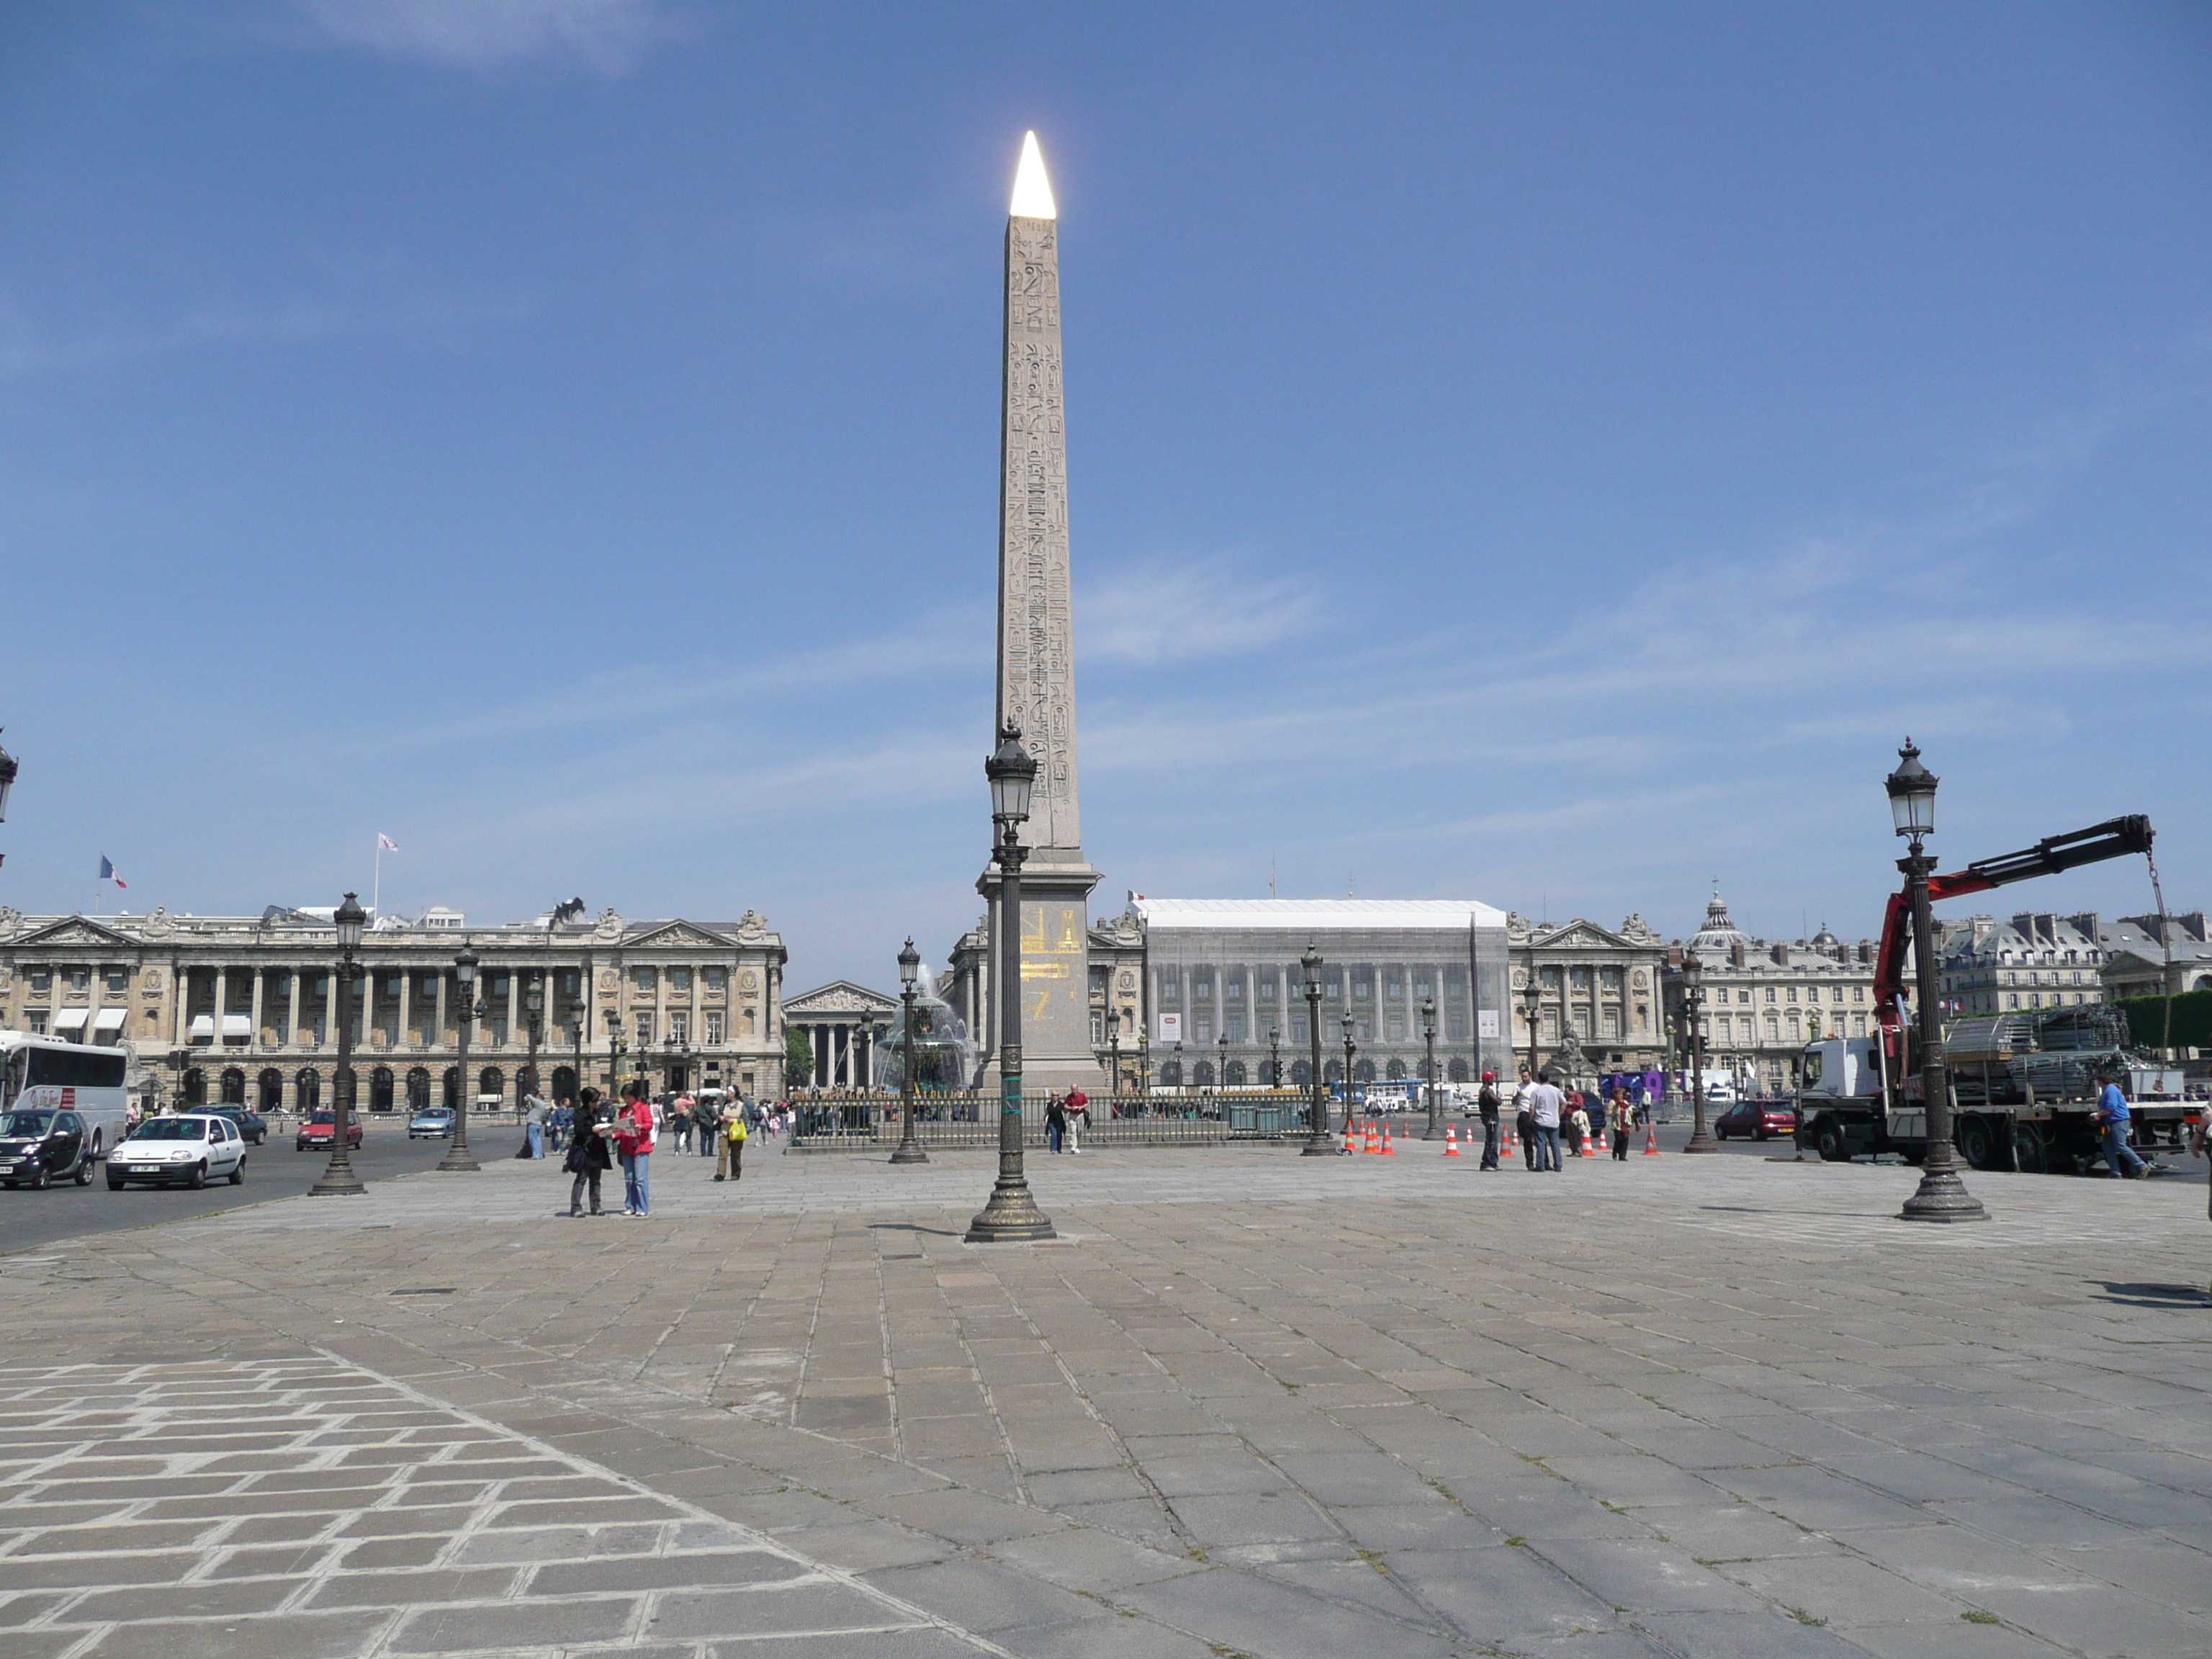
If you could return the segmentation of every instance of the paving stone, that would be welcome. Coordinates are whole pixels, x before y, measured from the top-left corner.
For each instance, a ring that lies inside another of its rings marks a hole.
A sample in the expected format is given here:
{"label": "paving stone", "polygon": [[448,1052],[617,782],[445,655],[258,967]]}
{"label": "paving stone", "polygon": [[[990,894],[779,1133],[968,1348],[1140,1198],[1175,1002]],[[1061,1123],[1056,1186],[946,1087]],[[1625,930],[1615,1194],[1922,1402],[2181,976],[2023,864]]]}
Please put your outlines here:
{"label": "paving stone", "polygon": [[1340,1659],[1347,1652],[1387,1653],[1395,1659],[1449,1655],[1454,1644],[1445,1637],[1424,1633],[1395,1620],[1332,1604],[1304,1590],[1231,1570],[1215,1570],[1125,1591],[1118,1600],[1219,1648],[1267,1656],[1267,1659]]}
{"label": "paving stone", "polygon": [[1655,1637],[1686,1659],[1863,1659],[1863,1650],[1834,1631],[1802,1624],[1781,1613],[1711,1613],[1639,1614],[1634,1621],[1635,1627]]}

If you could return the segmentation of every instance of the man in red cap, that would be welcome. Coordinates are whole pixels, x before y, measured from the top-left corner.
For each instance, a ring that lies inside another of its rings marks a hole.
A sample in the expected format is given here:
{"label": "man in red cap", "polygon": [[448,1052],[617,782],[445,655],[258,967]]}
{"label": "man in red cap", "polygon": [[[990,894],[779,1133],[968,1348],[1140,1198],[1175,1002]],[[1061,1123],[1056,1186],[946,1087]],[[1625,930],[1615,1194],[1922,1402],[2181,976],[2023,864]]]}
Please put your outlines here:
{"label": "man in red cap", "polygon": [[1484,1128],[1485,1144],[1479,1169],[1491,1170],[1498,1170],[1501,1100],[1497,1088],[1494,1071],[1484,1071],[1478,1101],[1478,1110]]}

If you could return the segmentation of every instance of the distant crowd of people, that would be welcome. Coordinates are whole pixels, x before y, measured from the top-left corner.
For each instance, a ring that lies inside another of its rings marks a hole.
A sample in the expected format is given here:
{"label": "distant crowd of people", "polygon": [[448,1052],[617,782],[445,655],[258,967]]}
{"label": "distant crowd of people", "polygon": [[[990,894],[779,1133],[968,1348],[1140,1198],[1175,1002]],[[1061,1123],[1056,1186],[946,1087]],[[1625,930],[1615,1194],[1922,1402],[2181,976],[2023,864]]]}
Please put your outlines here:
{"label": "distant crowd of people", "polygon": [[740,1180],[744,1145],[756,1134],[776,1138],[789,1133],[793,1113],[788,1101],[769,1103],[687,1091],[653,1097],[635,1079],[623,1085],[619,1100],[609,1100],[596,1087],[583,1087],[575,1097],[548,1101],[532,1091],[524,1101],[524,1139],[515,1157],[539,1160],[551,1153],[562,1155],[563,1170],[573,1176],[568,1214],[573,1217],[608,1213],[602,1205],[601,1178],[617,1166],[623,1172],[623,1215],[649,1215],[651,1158],[665,1138],[673,1156],[714,1157],[716,1182]]}

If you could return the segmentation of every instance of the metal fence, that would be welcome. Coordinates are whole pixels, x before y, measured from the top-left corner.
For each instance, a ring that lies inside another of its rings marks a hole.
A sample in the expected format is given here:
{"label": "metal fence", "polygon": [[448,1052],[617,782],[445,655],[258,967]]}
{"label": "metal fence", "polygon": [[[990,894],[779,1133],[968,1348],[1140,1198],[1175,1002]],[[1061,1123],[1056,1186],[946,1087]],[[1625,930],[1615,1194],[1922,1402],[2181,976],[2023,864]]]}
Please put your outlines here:
{"label": "metal fence", "polygon": [[[1198,1145],[1285,1139],[1305,1133],[1307,1096],[1297,1089],[1139,1093],[1089,1098],[1090,1127],[1078,1132],[1085,1146]],[[795,1097],[792,1147],[806,1151],[890,1151],[902,1138],[896,1094],[841,1093]],[[915,1137],[924,1148],[991,1148],[1000,1144],[1000,1098],[972,1091],[955,1094],[930,1091],[918,1097]],[[1047,1093],[1024,1095],[1024,1146],[1041,1148],[1047,1145]]]}

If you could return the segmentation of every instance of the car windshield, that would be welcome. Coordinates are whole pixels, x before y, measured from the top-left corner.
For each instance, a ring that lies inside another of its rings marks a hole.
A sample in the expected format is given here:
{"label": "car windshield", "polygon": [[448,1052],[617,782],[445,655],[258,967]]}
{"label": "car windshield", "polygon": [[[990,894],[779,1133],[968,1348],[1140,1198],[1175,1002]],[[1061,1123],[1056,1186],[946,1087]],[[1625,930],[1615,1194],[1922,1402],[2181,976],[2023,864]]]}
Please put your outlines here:
{"label": "car windshield", "polygon": [[335,1123],[335,1115],[330,1111],[323,1110],[315,1112],[310,1120],[311,1123],[326,1125]]}
{"label": "car windshield", "polygon": [[0,1137],[14,1137],[21,1138],[41,1137],[47,1133],[52,1123],[53,1115],[50,1112],[31,1110],[9,1112],[0,1115]]}
{"label": "car windshield", "polygon": [[188,1118],[165,1117],[150,1120],[141,1125],[132,1139],[146,1140],[198,1140],[204,1139],[206,1125],[204,1121]]}

